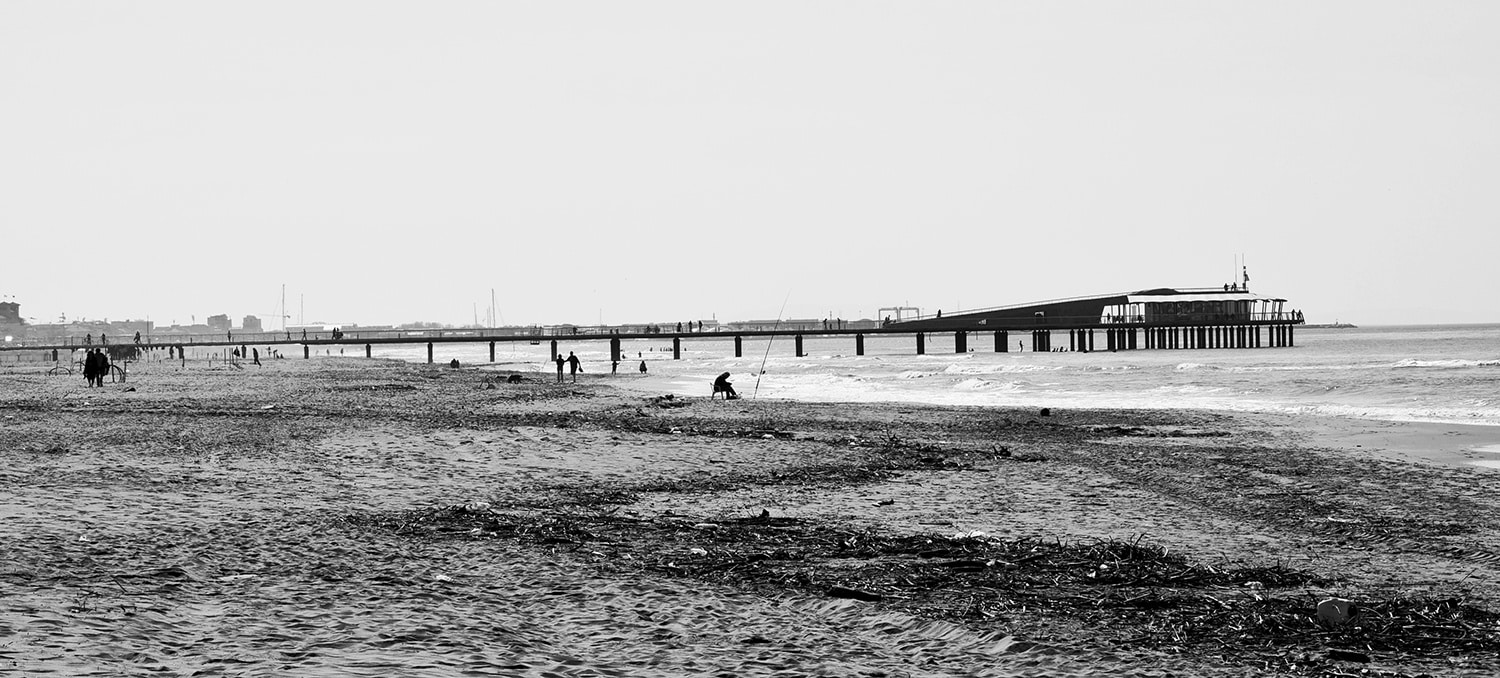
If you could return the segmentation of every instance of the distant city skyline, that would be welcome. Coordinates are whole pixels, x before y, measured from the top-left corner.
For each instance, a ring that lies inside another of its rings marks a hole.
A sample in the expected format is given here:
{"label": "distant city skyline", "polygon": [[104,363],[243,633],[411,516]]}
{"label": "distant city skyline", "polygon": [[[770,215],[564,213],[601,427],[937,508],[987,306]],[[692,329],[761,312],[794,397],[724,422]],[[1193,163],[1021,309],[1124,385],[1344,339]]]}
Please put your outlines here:
{"label": "distant city skyline", "polygon": [[604,324],[777,318],[874,318],[884,306],[917,306],[929,313],[1161,287],[1215,286],[1237,280],[1242,256],[1256,293],[1286,298],[1311,321],[1369,325],[1500,322],[1489,269],[1500,244],[1500,47],[1500,4],[1489,2],[1208,2],[520,3],[270,2],[247,5],[179,1],[0,3],[0,295],[40,323],[60,317],[188,323],[192,317],[254,315],[279,328],[278,314],[341,324],[470,323],[496,300],[496,325]]}

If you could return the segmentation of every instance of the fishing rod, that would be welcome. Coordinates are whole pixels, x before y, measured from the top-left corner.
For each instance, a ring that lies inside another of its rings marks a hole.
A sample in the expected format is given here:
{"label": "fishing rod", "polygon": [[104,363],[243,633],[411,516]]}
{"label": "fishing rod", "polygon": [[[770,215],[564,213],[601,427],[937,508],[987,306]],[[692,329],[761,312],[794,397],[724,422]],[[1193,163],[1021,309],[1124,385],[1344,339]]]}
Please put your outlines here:
{"label": "fishing rod", "polygon": [[769,338],[767,347],[762,362],[758,371],[755,386],[752,393],[752,400],[756,397],[761,378],[765,371],[764,368],[772,346],[774,344],[775,330],[778,329],[781,318],[784,314],[786,304],[789,301],[790,289],[784,300],[773,328],[773,333]]}

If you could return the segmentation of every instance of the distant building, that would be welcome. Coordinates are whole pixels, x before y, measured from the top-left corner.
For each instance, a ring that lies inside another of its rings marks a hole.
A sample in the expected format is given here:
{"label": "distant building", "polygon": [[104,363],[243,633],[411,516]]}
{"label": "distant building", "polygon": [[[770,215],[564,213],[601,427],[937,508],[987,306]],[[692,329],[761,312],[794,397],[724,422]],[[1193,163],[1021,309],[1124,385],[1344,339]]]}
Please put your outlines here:
{"label": "distant building", "polygon": [[231,329],[231,322],[230,318],[226,313],[217,315],[209,316],[206,320],[207,325],[214,331],[226,332]]}
{"label": "distant building", "polygon": [[261,321],[257,316],[251,315],[246,315],[242,321],[242,331],[249,333],[259,333],[263,331]]}
{"label": "distant building", "polygon": [[20,309],[19,303],[11,302],[0,302],[0,324],[14,324],[18,325],[22,323],[19,309]]}

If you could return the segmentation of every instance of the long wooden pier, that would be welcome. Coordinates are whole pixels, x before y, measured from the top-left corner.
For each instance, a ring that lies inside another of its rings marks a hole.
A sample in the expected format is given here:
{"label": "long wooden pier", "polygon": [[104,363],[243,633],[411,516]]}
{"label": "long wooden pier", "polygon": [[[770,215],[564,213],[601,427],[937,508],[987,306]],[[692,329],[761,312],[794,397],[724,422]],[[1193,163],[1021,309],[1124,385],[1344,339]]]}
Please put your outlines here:
{"label": "long wooden pier", "polygon": [[916,354],[926,354],[928,336],[952,333],[954,353],[970,353],[972,338],[975,347],[988,342],[994,352],[1026,351],[1037,352],[1066,351],[1082,353],[1104,351],[1289,347],[1295,343],[1295,326],[1302,323],[1300,315],[1233,322],[1196,322],[1163,324],[1139,322],[1082,323],[1053,317],[1041,328],[1035,322],[964,328],[916,329],[903,322],[874,328],[734,330],[703,332],[631,332],[609,327],[569,327],[562,331],[517,334],[512,328],[423,330],[329,331],[292,335],[285,332],[151,337],[135,342],[100,344],[70,340],[0,345],[0,350],[61,352],[81,349],[131,347],[150,349],[218,347],[239,348],[244,356],[252,346],[301,346],[304,359],[311,357],[314,346],[364,346],[366,358],[372,356],[373,346],[426,344],[428,362],[433,362],[436,344],[488,344],[490,361],[494,362],[497,343],[549,344],[549,356],[557,356],[559,342],[609,341],[611,360],[620,360],[623,340],[671,340],[673,359],[681,359],[683,342],[697,340],[732,340],[735,357],[743,357],[745,339],[790,337],[795,355],[803,357],[805,337],[851,337],[856,355],[865,355],[866,336],[911,335]]}

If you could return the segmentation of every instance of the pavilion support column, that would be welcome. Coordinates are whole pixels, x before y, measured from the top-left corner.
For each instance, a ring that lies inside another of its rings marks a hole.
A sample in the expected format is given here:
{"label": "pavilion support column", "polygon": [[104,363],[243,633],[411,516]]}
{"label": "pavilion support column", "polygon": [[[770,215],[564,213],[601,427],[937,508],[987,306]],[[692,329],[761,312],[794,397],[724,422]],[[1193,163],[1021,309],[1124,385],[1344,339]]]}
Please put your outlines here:
{"label": "pavilion support column", "polygon": [[494,341],[490,341],[488,346],[489,350],[489,362],[493,364],[496,360],[496,344]]}
{"label": "pavilion support column", "polygon": [[[610,349],[611,361],[612,363],[619,362],[621,358],[621,340],[617,337],[612,337],[610,341]],[[492,357],[491,359],[493,363],[493,341],[491,344]]]}
{"label": "pavilion support column", "polygon": [[310,346],[305,344],[304,345],[304,359],[310,359]]}
{"label": "pavilion support column", "polygon": [[365,349],[366,357],[371,359],[372,355],[372,349],[370,344],[366,344]]}
{"label": "pavilion support column", "polygon": [[803,335],[799,333],[794,336],[795,357],[802,357],[804,354]]}
{"label": "pavilion support column", "polygon": [[916,332],[916,355],[925,355],[925,334],[921,332]]}
{"label": "pavilion support column", "polygon": [[550,340],[550,352],[548,356],[548,360],[550,361],[560,356],[558,349],[558,343],[556,339]]}
{"label": "pavilion support column", "polygon": [[673,349],[673,360],[681,360],[681,338],[674,336],[672,345]]}
{"label": "pavilion support column", "polygon": [[967,342],[967,335],[965,331],[960,330],[955,332],[954,336],[955,344],[955,353],[968,353]]}
{"label": "pavilion support column", "polygon": [[1004,330],[995,331],[994,339],[995,345],[995,352],[1008,352],[1008,332]]}
{"label": "pavilion support column", "polygon": [[864,333],[858,333],[855,335],[856,343],[856,355],[861,356],[865,355],[865,348]]}
{"label": "pavilion support column", "polygon": [[1078,343],[1077,341],[1080,330],[1070,329],[1069,332],[1069,351],[1074,352],[1078,351]]}
{"label": "pavilion support column", "polygon": [[432,342],[427,342],[427,362],[431,365],[434,361],[434,347]]}
{"label": "pavilion support column", "polygon": [[734,349],[736,358],[740,358],[743,354],[742,339],[742,335],[735,335],[734,340]]}

